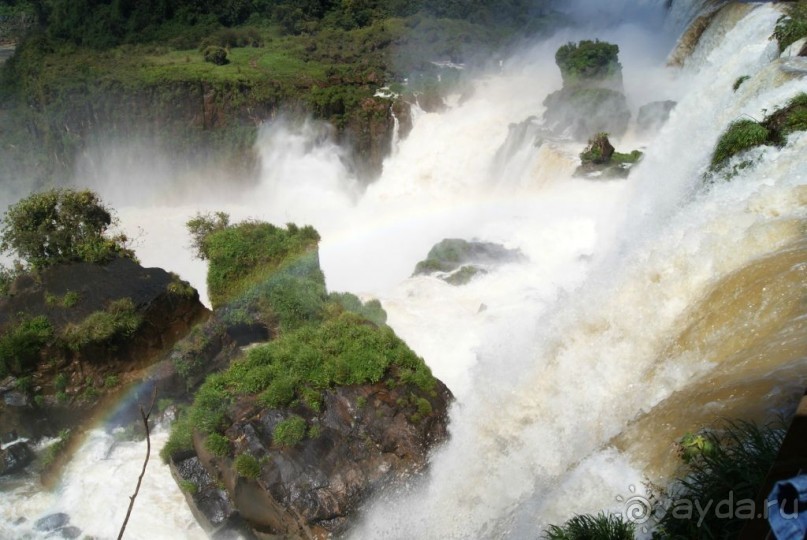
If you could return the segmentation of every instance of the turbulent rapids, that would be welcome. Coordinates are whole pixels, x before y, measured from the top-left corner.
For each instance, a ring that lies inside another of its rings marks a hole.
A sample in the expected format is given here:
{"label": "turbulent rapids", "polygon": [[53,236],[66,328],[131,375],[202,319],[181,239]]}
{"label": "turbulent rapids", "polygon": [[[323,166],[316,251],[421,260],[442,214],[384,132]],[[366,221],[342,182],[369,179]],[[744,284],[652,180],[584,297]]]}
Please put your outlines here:
{"label": "turbulent rapids", "polygon": [[[279,119],[263,126],[257,145],[261,158],[260,183],[247,192],[224,194],[201,187],[192,195],[171,186],[134,198],[123,188],[131,171],[110,162],[100,166],[109,181],[93,185],[118,209],[124,226],[138,238],[137,252],[143,263],[175,271],[204,291],[205,264],[192,259],[184,223],[199,210],[225,210],[236,218],[254,217],[277,223],[311,223],[322,233],[321,260],[329,288],[381,299],[391,325],[455,394],[449,441],[434,453],[428,473],[402,490],[367,503],[351,532],[351,538],[535,538],[542,530],[577,513],[622,512],[621,501],[646,480],[664,485],[676,464],[674,440],[722,417],[763,420],[793,411],[807,379],[807,131],[791,135],[784,147],[766,146],[753,150],[754,162],[727,181],[704,181],[717,138],[734,119],[761,118],[805,90],[806,58],[782,57],[770,36],[781,13],[774,4],[731,4],[721,8],[679,67],[666,64],[684,23],[692,20],[699,4],[674,2],[672,12],[642,2],[641,18],[565,32],[525,49],[491,72],[474,75],[469,96],[455,96],[443,113],[414,112],[414,128],[385,161],[382,177],[365,189],[351,174],[343,152],[322,125]],[[659,132],[641,134],[634,121],[614,146],[643,149],[644,158],[624,181],[573,178],[583,144],[526,134],[514,140],[510,126],[542,114],[544,97],[561,86],[553,52],[567,41],[596,38],[619,44],[626,93],[632,113],[649,101],[673,100],[678,103]],[[66,511],[87,535],[114,537],[145,448],[139,443],[118,444],[100,429],[92,432],[52,493],[23,480],[4,494],[0,509],[0,537],[32,536],[31,524],[39,515]],[[134,538],[204,538],[165,465],[153,461],[129,527]],[[525,255],[457,287],[431,276],[411,276],[416,263],[444,237],[495,242]],[[731,86],[743,75],[750,78],[734,92]],[[153,443],[162,444],[166,435],[161,427]]]}

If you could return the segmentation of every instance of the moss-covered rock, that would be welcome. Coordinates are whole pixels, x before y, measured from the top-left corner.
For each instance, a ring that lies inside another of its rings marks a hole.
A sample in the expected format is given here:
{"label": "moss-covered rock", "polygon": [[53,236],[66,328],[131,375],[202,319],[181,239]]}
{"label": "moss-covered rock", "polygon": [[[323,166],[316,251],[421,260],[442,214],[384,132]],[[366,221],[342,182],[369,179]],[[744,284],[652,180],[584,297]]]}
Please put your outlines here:
{"label": "moss-covered rock", "polygon": [[12,431],[27,437],[51,436],[64,427],[73,426],[87,418],[104,395],[118,392],[142,376],[141,371],[188,332],[192,326],[207,316],[207,310],[200,304],[197,292],[173,275],[160,269],[145,269],[129,258],[117,258],[104,265],[80,263],[53,266],[34,274],[23,274],[12,283],[8,294],[0,299],[0,375],[9,377],[10,384],[0,385],[0,434]]}
{"label": "moss-covered rock", "polygon": [[[769,114],[760,122],[750,119],[741,119],[730,124],[720,137],[712,155],[710,167],[708,174],[720,173],[725,167],[731,158],[749,150],[761,146],[783,146],[786,142],[789,135],[796,132],[807,130],[807,94],[801,93],[794,97],[784,106]],[[737,167],[746,167],[748,163],[742,162]]]}
{"label": "moss-covered rock", "polygon": [[641,159],[642,152],[635,150],[629,153],[616,152],[609,140],[607,133],[599,133],[590,139],[587,146],[580,155],[581,163],[574,175],[589,178],[601,178],[605,179],[624,178],[628,176],[633,165]]}
{"label": "moss-covered rock", "polygon": [[524,257],[518,249],[508,249],[501,245],[489,242],[469,241],[462,239],[444,239],[433,246],[424,260],[417,263],[413,275],[434,275],[453,285],[465,285],[475,277],[486,273],[495,266],[507,263],[524,261]]}
{"label": "moss-covered rock", "polygon": [[613,87],[621,90],[622,84],[622,67],[618,60],[619,45],[598,41],[583,40],[578,43],[568,43],[557,50],[555,57],[556,63],[561,71],[564,87],[570,87],[579,85]]}

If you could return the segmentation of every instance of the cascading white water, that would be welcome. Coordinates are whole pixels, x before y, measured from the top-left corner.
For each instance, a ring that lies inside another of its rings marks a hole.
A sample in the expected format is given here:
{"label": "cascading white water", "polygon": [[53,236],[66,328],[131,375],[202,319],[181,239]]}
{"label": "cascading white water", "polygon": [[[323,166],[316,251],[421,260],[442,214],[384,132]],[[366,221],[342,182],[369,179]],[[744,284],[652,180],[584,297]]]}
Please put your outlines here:
{"label": "cascading white water", "polygon": [[[313,223],[322,232],[321,260],[329,288],[380,297],[393,327],[455,393],[450,441],[434,454],[429,473],[402,493],[392,493],[367,505],[352,535],[357,538],[417,538],[536,537],[542,528],[578,512],[621,511],[615,499],[643,481],[647,460],[638,458],[641,440],[612,444],[639,415],[647,414],[678,390],[696,385],[715,371],[720,359],[706,351],[670,348],[695,314],[690,312],[720,279],[804,236],[807,202],[804,156],[807,135],[793,136],[785,148],[757,150],[759,162],[729,182],[706,187],[700,180],[721,130],[743,114],[759,118],[805,88],[804,78],[782,76],[776,62],[777,50],[768,38],[780,12],[770,5],[731,7],[714,22],[683,69],[663,67],[671,40],[635,23],[581,33],[563,32],[505,62],[500,73],[477,77],[472,97],[440,114],[413,113],[414,129],[385,162],[382,177],[362,194],[326,128],[312,122],[300,126],[282,119],[263,128],[258,144],[262,159],[261,185],[245,192],[190,199],[184,190],[179,205],[129,207],[114,185],[125,176],[101,166],[113,183],[98,188],[119,211],[126,230],[142,230],[137,251],[143,262],[174,270],[203,290],[205,266],[176,249],[189,243],[182,224],[198,210],[225,210],[236,219],[251,217],[277,222]],[[646,146],[646,155],[627,181],[599,182],[570,178],[582,145],[555,141],[536,148],[528,136],[501,155],[511,125],[541,114],[543,97],[561,86],[553,52],[566,41],[595,37],[620,43],[627,97],[633,110],[651,100],[674,99],[679,102],[662,131],[646,139],[630,131],[614,145],[622,151]],[[432,277],[408,277],[435,242],[447,237],[476,238],[520,249],[529,261],[507,264],[459,288]],[[120,450],[67,480],[55,495],[14,490],[0,507],[6,524],[23,515],[32,519],[50,511],[66,510],[87,534],[111,535],[107,516],[91,516],[79,510],[89,491],[69,491],[85,479],[105,478],[130,459],[137,470],[141,454]],[[152,463],[155,492],[141,494],[132,525],[136,537],[193,537],[179,492],[165,469]],[[147,520],[162,504],[171,504],[172,520],[158,528]],[[752,76],[735,94],[730,87],[740,75]],[[93,437],[78,455],[94,455]],[[674,1],[681,13],[696,11]],[[647,9],[660,7],[658,2],[642,2]],[[171,493],[169,503],[155,495]],[[128,495],[128,482],[117,488]]]}

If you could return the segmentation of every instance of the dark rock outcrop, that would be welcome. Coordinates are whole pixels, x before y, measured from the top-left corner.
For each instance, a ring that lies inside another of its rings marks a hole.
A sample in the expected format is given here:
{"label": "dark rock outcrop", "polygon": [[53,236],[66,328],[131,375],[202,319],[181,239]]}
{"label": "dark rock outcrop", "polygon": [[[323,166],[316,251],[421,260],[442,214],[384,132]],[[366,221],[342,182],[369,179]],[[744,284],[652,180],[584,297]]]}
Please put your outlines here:
{"label": "dark rock outcrop", "polygon": [[583,141],[595,133],[606,132],[618,137],[626,132],[630,118],[627,101],[623,93],[609,88],[587,87],[564,88],[564,89],[551,93],[544,101],[545,110],[544,121],[548,128],[557,135],[565,134],[576,140]]}
{"label": "dark rock outcrop", "polygon": [[627,154],[616,152],[606,133],[598,133],[589,140],[586,149],[580,154],[581,164],[574,173],[575,176],[595,179],[611,179],[626,178],[634,164],[642,158],[642,152],[635,150]]}
{"label": "dark rock outcrop", "polygon": [[68,525],[70,518],[68,514],[64,513],[55,513],[43,517],[37,520],[34,525],[34,529],[38,531],[52,531]]}
{"label": "dark rock outcrop", "polygon": [[35,455],[26,442],[21,441],[12,444],[4,449],[0,450],[0,476],[14,473],[22,470],[34,459]]}
{"label": "dark rock outcrop", "polygon": [[471,241],[460,239],[444,239],[431,248],[426,259],[417,263],[413,275],[435,275],[453,285],[464,285],[477,275],[487,273],[489,269],[497,265],[524,261],[525,258],[518,249],[508,249],[501,245],[489,242]]}
{"label": "dark rock outcrop", "polygon": [[26,438],[50,435],[81,422],[106,395],[123,391],[129,383],[139,381],[143,370],[181,338],[197,323],[208,317],[208,312],[200,302],[196,291],[176,276],[158,268],[144,268],[130,259],[118,258],[105,265],[79,263],[55,266],[42,271],[37,276],[23,275],[12,284],[9,295],[0,299],[0,334],[7,335],[25,321],[46,320],[50,333],[26,364],[12,365],[12,376],[0,385],[0,433],[13,431]]}
{"label": "dark rock outcrop", "polygon": [[[383,381],[375,384],[339,387],[326,391],[320,412],[301,406],[288,410],[262,408],[253,397],[239,400],[231,406],[232,422],[226,432],[235,456],[250,455],[258,468],[255,475],[245,475],[236,458],[216,456],[209,451],[202,435],[194,434],[195,456],[172,460],[172,470],[181,483],[193,484],[191,502],[195,513],[205,515],[199,520],[212,531],[246,525],[258,535],[283,535],[287,538],[325,538],[346,529],[349,517],[368,496],[417,472],[426,466],[429,449],[447,437],[447,410],[452,395],[439,381],[434,392],[427,393],[412,385],[392,385]],[[304,439],[288,446],[274,439],[275,428],[293,413],[303,418],[310,427]]]}

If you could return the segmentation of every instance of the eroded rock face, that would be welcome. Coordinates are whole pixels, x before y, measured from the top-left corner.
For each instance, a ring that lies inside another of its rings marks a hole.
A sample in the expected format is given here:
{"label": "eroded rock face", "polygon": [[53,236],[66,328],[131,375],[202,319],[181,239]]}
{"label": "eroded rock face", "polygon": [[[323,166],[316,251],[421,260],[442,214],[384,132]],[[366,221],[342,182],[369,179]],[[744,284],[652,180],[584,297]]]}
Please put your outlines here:
{"label": "eroded rock face", "polygon": [[[120,391],[143,376],[141,371],[210,314],[199,301],[197,292],[174,275],[157,268],[144,268],[130,259],[118,258],[105,265],[82,263],[55,266],[42,271],[36,279],[30,275],[22,276],[12,284],[9,296],[0,299],[0,333],[11,332],[22,321],[38,317],[46,319],[51,330],[50,336],[24,365],[12,366],[12,377],[0,384],[0,433],[15,432],[22,437],[35,439],[77,424],[89,415],[104,395]],[[109,308],[123,301],[137,324],[118,332],[104,334],[105,323],[90,324],[96,317],[110,315]],[[137,417],[136,406],[132,414]]]}
{"label": "eroded rock face", "polygon": [[[254,398],[242,398],[231,407],[232,422],[225,435],[232,445],[232,452],[226,457],[215,456],[207,449],[204,437],[197,432],[194,437],[196,456],[174,459],[172,466],[177,476],[198,486],[192,502],[196,512],[206,514],[200,522],[232,528],[242,519],[256,535],[285,535],[289,538],[325,538],[346,529],[349,518],[370,494],[402,480],[426,467],[429,450],[447,438],[447,411],[452,395],[439,380],[434,390],[426,392],[413,385],[395,385],[385,382],[334,388],[326,392],[319,412],[300,404],[287,410],[262,408]],[[283,444],[275,439],[277,425],[295,414],[305,420],[307,429],[304,439],[292,444]],[[236,464],[240,455],[250,455],[260,467],[255,478],[246,477]],[[213,484],[226,487],[226,498],[219,493],[210,498]],[[209,477],[200,472],[199,465],[203,467]]]}
{"label": "eroded rock face", "polygon": [[552,93],[544,101],[545,108],[544,119],[547,126],[557,135],[565,134],[576,140],[584,141],[597,132],[605,132],[618,137],[626,132],[630,118],[630,113],[625,96],[622,92],[608,88],[588,87],[573,87],[560,90]]}

